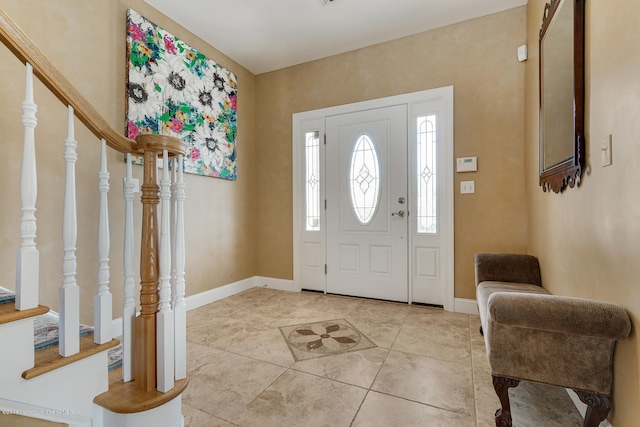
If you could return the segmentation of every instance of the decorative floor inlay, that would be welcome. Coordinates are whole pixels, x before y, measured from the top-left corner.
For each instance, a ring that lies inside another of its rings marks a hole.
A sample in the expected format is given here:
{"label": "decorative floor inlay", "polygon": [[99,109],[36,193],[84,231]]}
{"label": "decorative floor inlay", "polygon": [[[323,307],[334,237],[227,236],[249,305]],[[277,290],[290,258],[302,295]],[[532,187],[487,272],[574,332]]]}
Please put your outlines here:
{"label": "decorative floor inlay", "polygon": [[377,346],[347,321],[343,319],[337,319],[290,326],[280,327],[281,332],[295,360],[300,361],[323,356],[334,355],[352,351],[362,350],[375,347]]}

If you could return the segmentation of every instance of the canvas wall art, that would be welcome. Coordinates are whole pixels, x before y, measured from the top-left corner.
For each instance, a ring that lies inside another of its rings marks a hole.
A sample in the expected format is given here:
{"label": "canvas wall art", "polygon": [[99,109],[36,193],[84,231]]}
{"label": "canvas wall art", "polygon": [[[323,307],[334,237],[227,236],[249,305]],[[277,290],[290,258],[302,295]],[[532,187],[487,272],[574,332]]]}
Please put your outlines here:
{"label": "canvas wall art", "polygon": [[127,49],[128,57],[127,106],[127,135],[131,140],[140,134],[163,134],[178,137],[187,143],[188,151],[184,161],[184,172],[235,180],[237,176],[236,125],[237,99],[237,83],[235,75],[160,27],[154,24],[130,8],[127,13]]}

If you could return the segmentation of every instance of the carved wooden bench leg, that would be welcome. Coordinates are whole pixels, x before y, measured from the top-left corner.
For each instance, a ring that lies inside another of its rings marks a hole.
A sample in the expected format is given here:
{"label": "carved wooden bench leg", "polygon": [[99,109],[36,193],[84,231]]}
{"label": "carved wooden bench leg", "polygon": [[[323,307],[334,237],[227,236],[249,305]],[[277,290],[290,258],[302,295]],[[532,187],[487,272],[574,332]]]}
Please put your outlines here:
{"label": "carved wooden bench leg", "polygon": [[495,415],[496,427],[512,427],[512,420],[510,408],[510,404],[508,390],[509,388],[518,386],[520,380],[513,379],[504,377],[492,376],[493,380],[494,389],[501,403],[501,408],[497,410]]}
{"label": "carved wooden bench leg", "polygon": [[599,426],[601,422],[605,420],[608,415],[611,408],[611,402],[609,396],[586,392],[582,391],[574,390],[582,402],[588,405],[586,412],[583,427],[595,427]]}

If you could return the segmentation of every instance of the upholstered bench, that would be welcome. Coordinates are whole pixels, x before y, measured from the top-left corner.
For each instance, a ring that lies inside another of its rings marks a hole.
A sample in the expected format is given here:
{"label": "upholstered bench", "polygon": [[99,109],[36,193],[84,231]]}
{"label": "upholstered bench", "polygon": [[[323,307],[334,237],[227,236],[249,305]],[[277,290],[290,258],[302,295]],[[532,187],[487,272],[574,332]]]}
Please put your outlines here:
{"label": "upholstered bench", "polygon": [[616,341],[626,338],[630,334],[631,325],[628,315],[623,309],[611,303],[575,298],[550,295],[542,286],[538,259],[530,255],[481,253],[474,256],[477,300],[488,360],[490,365],[494,388],[502,406],[496,413],[496,427],[512,426],[508,388],[517,386],[521,380],[530,381],[573,389],[587,406],[584,426],[597,427],[607,416],[611,407],[610,399],[613,373],[613,354]]}

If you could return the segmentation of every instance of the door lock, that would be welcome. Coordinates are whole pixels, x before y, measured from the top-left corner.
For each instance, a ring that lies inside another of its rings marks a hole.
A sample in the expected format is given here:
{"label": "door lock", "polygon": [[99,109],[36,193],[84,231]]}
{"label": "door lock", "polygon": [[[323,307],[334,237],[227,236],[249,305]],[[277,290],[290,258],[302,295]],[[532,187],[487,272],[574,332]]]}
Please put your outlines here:
{"label": "door lock", "polygon": [[404,197],[399,197],[398,199],[398,203],[403,204],[404,204],[406,200],[405,199]]}
{"label": "door lock", "polygon": [[396,216],[396,215],[402,218],[403,217],[405,217],[406,213],[404,210],[401,210],[397,212],[394,212],[390,215],[395,216]]}

